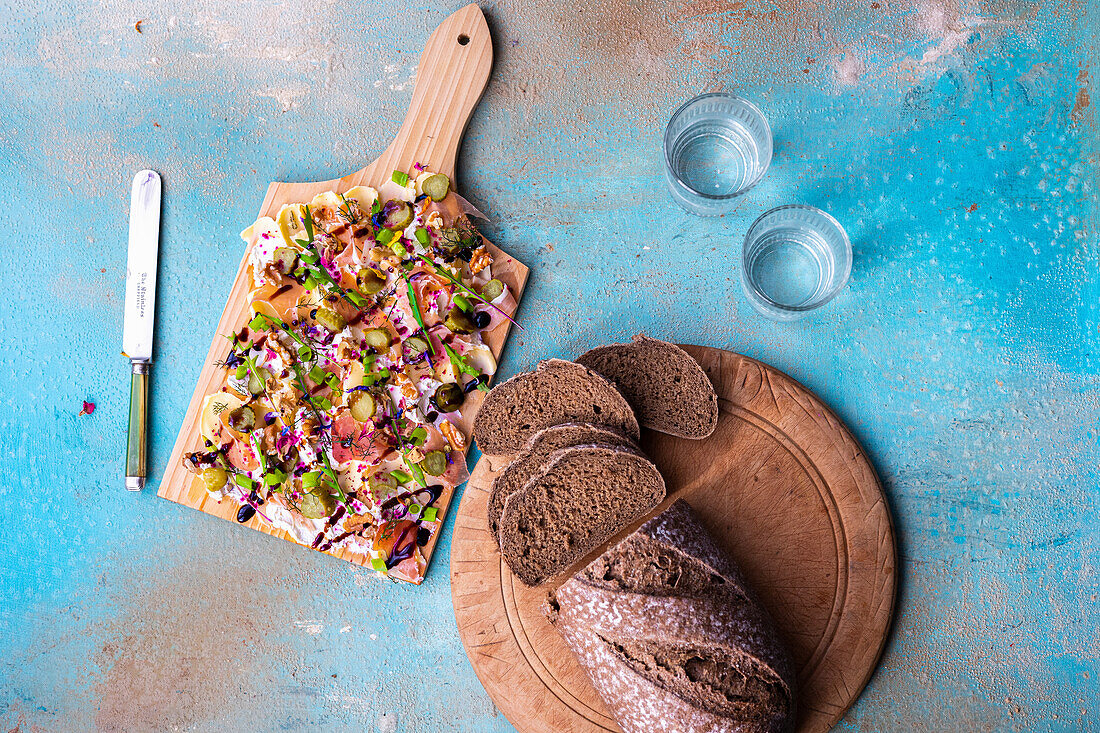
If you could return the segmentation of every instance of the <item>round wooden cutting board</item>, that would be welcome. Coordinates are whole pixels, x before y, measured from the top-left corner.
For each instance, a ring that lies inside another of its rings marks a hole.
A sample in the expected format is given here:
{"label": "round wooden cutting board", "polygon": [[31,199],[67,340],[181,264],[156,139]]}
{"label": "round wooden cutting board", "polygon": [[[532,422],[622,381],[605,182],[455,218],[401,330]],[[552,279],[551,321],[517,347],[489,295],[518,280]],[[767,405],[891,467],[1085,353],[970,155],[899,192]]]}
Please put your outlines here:
{"label": "round wooden cutting board", "polygon": [[[784,373],[746,357],[713,348],[684,346],[709,375],[719,395],[720,417],[716,432],[704,441],[694,441],[643,431],[642,446],[664,474],[670,494],[657,512],[679,497],[691,504],[706,526],[739,563],[773,617],[794,659],[799,679],[799,731],[824,731],[833,726],[861,693],[879,658],[892,616],[896,581],[895,543],[889,510],[874,470],[850,432],[820,400]],[[521,732],[587,732],[619,730],[568,647],[542,615],[541,606],[549,587],[528,588],[514,578],[500,557],[487,525],[485,505],[496,467],[482,457],[466,486],[456,519],[451,558],[452,596],[459,631],[473,668],[496,705]],[[623,536],[645,521],[641,520],[619,534]]]}

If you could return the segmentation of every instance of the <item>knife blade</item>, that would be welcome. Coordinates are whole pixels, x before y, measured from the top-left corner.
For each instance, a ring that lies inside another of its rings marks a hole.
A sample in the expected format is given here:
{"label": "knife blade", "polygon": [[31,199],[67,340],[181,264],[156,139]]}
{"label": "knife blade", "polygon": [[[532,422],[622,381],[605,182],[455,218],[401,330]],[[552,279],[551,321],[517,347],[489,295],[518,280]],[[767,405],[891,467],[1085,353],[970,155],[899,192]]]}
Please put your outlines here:
{"label": "knife blade", "polygon": [[161,196],[161,179],[155,171],[142,170],[133,179],[131,198],[123,342],[123,353],[132,360],[151,360],[154,319],[154,312],[159,236]]}
{"label": "knife blade", "polygon": [[162,181],[156,172],[144,169],[136,174],[132,182],[123,337],[123,354],[131,360],[131,395],[126,464],[126,489],[133,491],[142,490],[146,481],[147,405],[149,370],[152,355],[156,280],[159,240]]}

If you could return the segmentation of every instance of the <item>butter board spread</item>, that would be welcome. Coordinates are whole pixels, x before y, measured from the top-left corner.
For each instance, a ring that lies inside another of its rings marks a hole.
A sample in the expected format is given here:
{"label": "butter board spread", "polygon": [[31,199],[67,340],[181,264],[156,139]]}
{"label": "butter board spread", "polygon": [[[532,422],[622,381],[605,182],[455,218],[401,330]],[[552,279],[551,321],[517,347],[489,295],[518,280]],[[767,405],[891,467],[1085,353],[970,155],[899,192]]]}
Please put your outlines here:
{"label": "butter board spread", "polygon": [[238,522],[257,518],[287,532],[296,542],[323,551],[339,549],[363,555],[373,569],[392,578],[420,583],[428,566],[421,550],[442,526],[436,502],[443,493],[467,480],[465,455],[476,402],[467,399],[474,390],[486,391],[497,366],[487,336],[514,315],[518,303],[507,284],[493,277],[493,257],[445,176],[416,166],[412,172],[396,171],[378,190],[359,185],[343,193],[324,192],[308,202],[284,205],[274,217],[261,217],[241,234],[251,247],[248,267],[251,320],[239,333],[226,334],[225,384],[204,399],[199,419],[203,448],[184,456],[185,467],[200,476],[212,499],[238,503]]}

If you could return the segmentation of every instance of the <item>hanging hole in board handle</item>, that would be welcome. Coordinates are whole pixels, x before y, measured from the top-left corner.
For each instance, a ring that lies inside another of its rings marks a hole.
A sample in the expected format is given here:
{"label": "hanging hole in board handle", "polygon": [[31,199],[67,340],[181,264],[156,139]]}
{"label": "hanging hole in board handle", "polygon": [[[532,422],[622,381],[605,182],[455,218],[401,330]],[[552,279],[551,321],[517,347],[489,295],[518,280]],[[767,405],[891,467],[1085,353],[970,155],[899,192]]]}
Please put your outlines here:
{"label": "hanging hole in board handle", "polygon": [[470,40],[469,36],[465,34],[460,34],[457,39],[459,44],[460,45],[464,46],[468,44]]}

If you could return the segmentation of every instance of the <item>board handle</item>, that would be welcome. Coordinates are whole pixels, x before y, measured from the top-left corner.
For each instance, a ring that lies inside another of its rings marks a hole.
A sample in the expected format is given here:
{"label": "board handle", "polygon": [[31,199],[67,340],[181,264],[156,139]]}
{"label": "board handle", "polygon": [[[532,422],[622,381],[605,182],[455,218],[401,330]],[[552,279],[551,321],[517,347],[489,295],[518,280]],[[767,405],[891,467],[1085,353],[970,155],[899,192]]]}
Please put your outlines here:
{"label": "board handle", "polygon": [[450,15],[433,32],[420,57],[412,99],[408,112],[393,142],[377,160],[353,176],[356,184],[364,182],[378,184],[370,179],[388,176],[396,168],[410,173],[415,162],[453,178],[458,150],[466,126],[487,85],[493,60],[492,39],[484,14],[476,4],[470,4]]}

